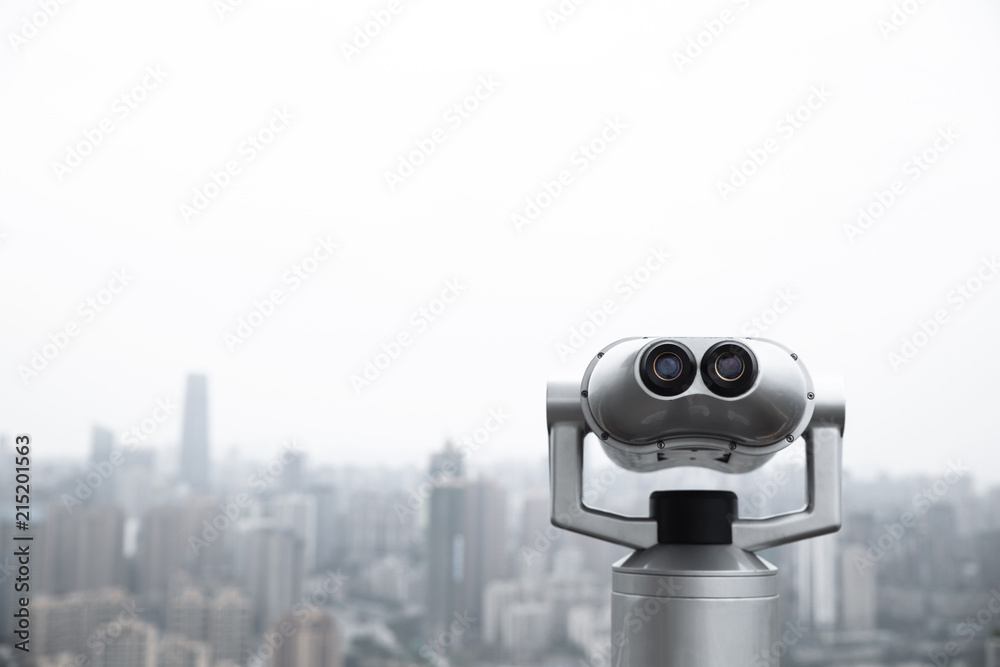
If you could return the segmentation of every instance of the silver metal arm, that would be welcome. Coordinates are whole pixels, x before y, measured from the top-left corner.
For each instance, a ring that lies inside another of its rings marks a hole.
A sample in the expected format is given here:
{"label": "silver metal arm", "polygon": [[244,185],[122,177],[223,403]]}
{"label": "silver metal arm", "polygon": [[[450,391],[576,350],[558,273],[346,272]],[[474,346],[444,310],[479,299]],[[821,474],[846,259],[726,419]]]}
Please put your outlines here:
{"label": "silver metal arm", "polygon": [[[547,416],[550,435],[550,479],[552,494],[551,521],[558,527],[636,549],[647,549],[657,544],[657,524],[653,518],[627,517],[587,507],[583,501],[583,459],[584,437],[589,430],[582,412],[579,386],[571,383],[550,383],[548,387]],[[802,436],[806,443],[807,505],[803,510],[761,519],[736,519],[733,524],[733,544],[751,552],[837,531],[841,524],[841,460],[845,410],[842,396],[832,394],[817,400],[812,421]]]}
{"label": "silver metal arm", "polygon": [[648,548],[657,544],[657,526],[655,520],[648,518],[627,517],[590,508],[583,503],[583,462],[584,440],[587,428],[582,411],[578,385],[570,383],[550,383],[548,387],[547,412],[550,436],[550,479],[552,495],[552,524],[561,528],[636,549]]}
{"label": "silver metal arm", "polygon": [[841,394],[832,393],[832,387],[825,387],[825,391],[831,391],[822,398],[818,397],[811,423],[803,434],[806,450],[807,505],[803,510],[761,519],[736,519],[733,524],[733,543],[748,551],[756,551],[837,531],[841,526],[841,468],[843,433],[845,421],[845,403]]}

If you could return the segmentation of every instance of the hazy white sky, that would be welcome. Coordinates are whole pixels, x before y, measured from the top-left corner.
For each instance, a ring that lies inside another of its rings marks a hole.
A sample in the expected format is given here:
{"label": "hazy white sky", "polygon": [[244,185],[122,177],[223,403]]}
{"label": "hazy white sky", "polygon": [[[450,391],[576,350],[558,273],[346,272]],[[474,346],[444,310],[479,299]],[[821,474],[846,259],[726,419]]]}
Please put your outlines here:
{"label": "hazy white sky", "polygon": [[[39,456],[83,455],[95,422],[122,433],[152,416],[158,399],[180,402],[187,372],[209,375],[212,444],[217,455],[234,446],[270,449],[295,436],[322,462],[420,462],[448,436],[472,434],[498,408],[510,417],[476,456],[539,456],[545,451],[544,396],[546,380],[579,378],[592,354],[609,342],[632,335],[764,335],[797,349],[814,375],[842,374],[849,392],[846,464],[854,470],[945,472],[949,457],[975,461],[982,478],[1000,480],[996,415],[1000,297],[997,185],[1000,174],[1000,6],[988,1],[807,3],[785,0],[688,3],[588,0],[554,23],[555,0],[473,3],[448,0],[336,3],[205,0],[154,4],[104,0],[59,4],[11,0],[0,5],[0,291],[2,432],[33,434]],[[357,392],[351,378],[400,335],[408,343],[371,384]],[[612,310],[571,355],[559,346],[610,300]],[[915,357],[900,365],[889,356],[937,316]],[[148,442],[173,445],[181,433],[179,412],[160,423]],[[271,314],[238,345],[226,340],[257,307]],[[859,206],[883,214],[856,228]],[[529,199],[543,210],[526,225],[511,217],[532,212]],[[36,352],[50,356],[36,375],[29,370]]]}

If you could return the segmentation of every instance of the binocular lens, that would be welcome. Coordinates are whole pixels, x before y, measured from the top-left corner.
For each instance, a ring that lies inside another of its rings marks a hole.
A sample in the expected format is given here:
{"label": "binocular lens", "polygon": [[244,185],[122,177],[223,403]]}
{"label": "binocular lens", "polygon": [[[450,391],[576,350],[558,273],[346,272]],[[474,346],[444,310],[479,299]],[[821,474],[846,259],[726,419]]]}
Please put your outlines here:
{"label": "binocular lens", "polygon": [[714,394],[725,397],[734,397],[746,393],[754,384],[758,371],[757,363],[753,352],[742,343],[733,340],[714,344],[703,356],[701,364],[701,374],[706,386]]}
{"label": "binocular lens", "polygon": [[657,357],[654,362],[654,369],[655,373],[660,379],[668,381],[674,380],[679,377],[683,368],[683,364],[680,358],[675,354],[671,352],[665,352]]}
{"label": "binocular lens", "polygon": [[697,364],[690,350],[677,342],[668,341],[658,343],[646,349],[640,362],[640,375],[643,382],[650,391],[660,396],[676,396],[689,389],[697,374]]}
{"label": "binocular lens", "polygon": [[734,353],[724,353],[717,358],[715,365],[716,371],[721,379],[728,381],[735,381],[742,375],[745,369],[745,365],[742,359]]}

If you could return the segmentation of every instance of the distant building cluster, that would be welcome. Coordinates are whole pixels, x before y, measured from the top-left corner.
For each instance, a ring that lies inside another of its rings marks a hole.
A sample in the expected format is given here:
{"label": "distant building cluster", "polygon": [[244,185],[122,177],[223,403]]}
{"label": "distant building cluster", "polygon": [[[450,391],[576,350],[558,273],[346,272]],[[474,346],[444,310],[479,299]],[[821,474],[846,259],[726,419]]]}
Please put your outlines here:
{"label": "distant building cluster", "polygon": [[[0,663],[21,666],[237,667],[600,666],[610,664],[610,566],[628,550],[557,529],[550,524],[547,461],[505,463],[447,445],[420,468],[309,466],[299,444],[289,440],[249,458],[244,451],[210,457],[206,378],[190,376],[183,406],[182,440],[174,453],[153,450],[95,427],[90,458],[83,464],[61,464],[36,472],[33,493],[34,560],[30,657],[11,650],[12,586],[0,586]],[[844,479],[844,529],[839,533],[778,548],[761,554],[779,567],[781,640],[746,664],[822,667],[1000,666],[1000,488],[977,492],[969,470],[954,462],[932,477]],[[722,480],[740,495],[743,517],[794,510],[805,501],[801,461]],[[609,467],[588,472],[587,502],[626,514],[646,506],[649,490],[634,475]],[[0,518],[0,580],[8,579],[12,537],[11,511]],[[720,481],[707,471],[677,471],[686,488],[709,488]],[[10,498],[9,480],[0,480],[0,493]],[[9,446],[0,441],[0,457],[9,455]]]}

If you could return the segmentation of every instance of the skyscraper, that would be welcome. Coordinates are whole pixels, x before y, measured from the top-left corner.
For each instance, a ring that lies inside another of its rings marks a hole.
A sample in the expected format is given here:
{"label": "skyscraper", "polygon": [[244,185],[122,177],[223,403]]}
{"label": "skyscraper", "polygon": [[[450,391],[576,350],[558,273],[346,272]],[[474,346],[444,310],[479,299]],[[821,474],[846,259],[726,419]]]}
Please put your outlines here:
{"label": "skyscraper", "polygon": [[488,479],[481,479],[466,483],[464,498],[464,544],[465,548],[464,565],[464,609],[481,619],[484,588],[491,582],[505,577],[506,573],[506,538],[507,534],[506,515],[506,492],[498,483]]}
{"label": "skyscraper", "polygon": [[468,481],[445,477],[431,493],[428,532],[428,587],[427,618],[429,635],[433,636],[443,632],[457,616],[468,613],[481,618],[484,590],[490,582],[503,578],[506,564],[506,495],[503,489],[491,480]]}
{"label": "skyscraper", "polygon": [[464,526],[464,484],[460,481],[449,479],[439,484],[431,493],[429,514],[427,547],[428,551],[427,565],[428,571],[427,632],[428,636],[436,636],[445,630],[452,621],[454,614],[462,613],[465,545]]}
{"label": "skyscraper", "polygon": [[[92,433],[92,438],[90,462],[91,470],[98,469],[108,466],[114,445],[114,434],[106,428],[94,425]],[[115,496],[116,475],[103,475],[101,481],[93,490],[92,496],[89,500],[90,503],[107,503],[114,502]]]}
{"label": "skyscraper", "polygon": [[207,383],[205,375],[192,374],[187,377],[181,449],[180,474],[181,481],[187,484],[192,490],[205,491],[209,489],[210,478],[208,432]]}

